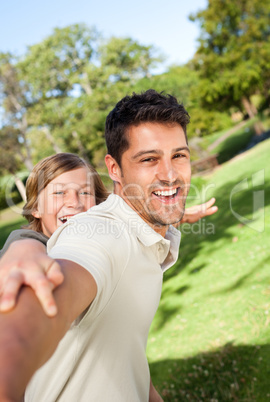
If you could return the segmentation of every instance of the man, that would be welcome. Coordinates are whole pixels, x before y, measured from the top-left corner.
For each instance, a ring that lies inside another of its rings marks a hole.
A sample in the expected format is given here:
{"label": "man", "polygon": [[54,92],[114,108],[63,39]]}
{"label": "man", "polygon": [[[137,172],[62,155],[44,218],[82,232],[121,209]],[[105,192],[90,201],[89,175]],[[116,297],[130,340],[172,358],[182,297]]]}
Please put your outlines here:
{"label": "man", "polygon": [[23,288],[17,307],[13,311],[0,317],[0,362],[0,400],[19,401],[32,374],[38,369],[26,390],[26,401],[97,401],[138,402],[162,400],[151,383],[145,351],[149,329],[160,299],[163,271],[173,265],[177,258],[180,239],[180,233],[172,226],[180,221],[184,213],[185,203],[189,188],[191,171],[186,131],[190,116],[174,97],[159,94],[152,89],[142,94],[123,98],[107,117],[105,134],[108,151],[105,160],[109,174],[114,182],[114,193],[104,203],[71,219],[52,236],[48,245],[49,257],[44,257],[44,246],[34,240],[25,241],[24,253],[31,256],[33,264],[51,266],[60,265],[65,280],[54,292],[59,314],[52,318],[46,317],[31,289]]}

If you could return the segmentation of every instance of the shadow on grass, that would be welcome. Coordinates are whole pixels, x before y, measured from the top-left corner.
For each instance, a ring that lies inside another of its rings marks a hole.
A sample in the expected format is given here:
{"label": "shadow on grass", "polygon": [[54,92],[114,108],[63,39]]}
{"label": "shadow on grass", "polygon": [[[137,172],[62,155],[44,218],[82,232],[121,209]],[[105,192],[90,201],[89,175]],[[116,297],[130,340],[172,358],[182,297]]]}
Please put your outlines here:
{"label": "shadow on grass", "polygon": [[242,151],[247,146],[251,139],[254,134],[254,129],[247,128],[243,130],[243,131],[236,135],[229,137],[224,141],[222,143],[218,148],[218,160],[219,164],[223,163],[229,160]]}
{"label": "shadow on grass", "polygon": [[[269,264],[270,262],[270,257],[266,257],[264,260],[260,261],[260,263],[254,266],[248,273],[244,275],[239,279],[231,286],[223,289],[224,290],[215,293],[219,294],[222,293],[231,292],[239,288],[240,287],[245,286],[246,281],[252,276],[260,270],[264,264]],[[211,294],[215,294],[214,292]]]}
{"label": "shadow on grass", "polygon": [[217,402],[239,401],[244,402],[264,402],[270,399],[270,387],[269,383],[270,367],[270,345],[244,345],[236,346],[229,342],[228,344],[212,352],[204,353],[190,358],[166,360],[150,364],[150,368],[152,380],[165,402],[198,401]]}

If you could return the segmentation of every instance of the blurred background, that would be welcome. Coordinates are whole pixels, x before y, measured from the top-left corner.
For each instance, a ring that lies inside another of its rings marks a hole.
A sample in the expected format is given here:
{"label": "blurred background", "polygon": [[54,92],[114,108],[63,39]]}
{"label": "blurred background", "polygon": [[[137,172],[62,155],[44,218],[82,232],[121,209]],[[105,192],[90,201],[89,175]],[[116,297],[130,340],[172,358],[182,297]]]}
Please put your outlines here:
{"label": "blurred background", "polygon": [[152,326],[147,350],[153,382],[166,401],[265,401],[270,399],[270,363],[269,328],[270,318],[269,247],[270,177],[269,166],[270,144],[270,4],[268,0],[194,0],[183,2],[175,0],[148,2],[139,0],[131,4],[118,0],[113,2],[79,0],[75,2],[61,0],[42,3],[27,0],[20,3],[12,1],[1,4],[0,21],[0,227],[0,248],[10,232],[25,223],[20,214],[25,196],[24,187],[29,172],[40,159],[58,152],[73,152],[90,161],[97,169],[107,186],[111,188],[104,162],[105,153],[104,128],[106,115],[123,96],[151,88],[175,95],[185,106],[191,117],[188,133],[193,175],[188,205],[199,204],[214,196],[219,209],[216,214],[192,225],[184,224],[181,229],[182,239],[179,262],[165,274],[161,303]]}

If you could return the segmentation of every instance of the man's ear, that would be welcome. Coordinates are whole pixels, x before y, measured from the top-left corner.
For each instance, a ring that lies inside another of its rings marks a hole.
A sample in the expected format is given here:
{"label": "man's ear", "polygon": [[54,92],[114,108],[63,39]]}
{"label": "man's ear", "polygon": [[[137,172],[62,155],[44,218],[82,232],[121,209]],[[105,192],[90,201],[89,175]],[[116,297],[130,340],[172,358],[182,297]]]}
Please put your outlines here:
{"label": "man's ear", "polygon": [[109,154],[108,153],[105,157],[105,161],[108,171],[110,178],[115,182],[121,183],[121,178],[122,174],[121,169],[115,159]]}

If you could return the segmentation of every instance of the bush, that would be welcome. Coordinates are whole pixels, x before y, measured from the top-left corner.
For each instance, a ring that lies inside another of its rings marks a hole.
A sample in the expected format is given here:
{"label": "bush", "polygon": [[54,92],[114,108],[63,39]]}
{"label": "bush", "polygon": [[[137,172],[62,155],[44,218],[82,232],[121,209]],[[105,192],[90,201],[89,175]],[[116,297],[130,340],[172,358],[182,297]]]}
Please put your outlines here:
{"label": "bush", "polygon": [[16,204],[22,201],[21,195],[20,194],[17,189],[12,189],[12,191],[8,194],[6,194],[6,186],[2,186],[1,188],[0,186],[0,210],[2,210],[8,208],[10,205],[10,203],[15,204]]}

